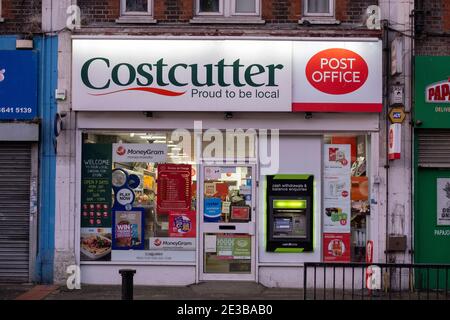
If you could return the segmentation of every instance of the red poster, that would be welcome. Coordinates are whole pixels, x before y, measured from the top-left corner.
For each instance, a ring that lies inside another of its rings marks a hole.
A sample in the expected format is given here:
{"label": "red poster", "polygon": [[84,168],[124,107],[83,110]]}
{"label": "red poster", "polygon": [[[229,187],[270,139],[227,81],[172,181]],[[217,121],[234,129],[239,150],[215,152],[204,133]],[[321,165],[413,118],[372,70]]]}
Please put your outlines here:
{"label": "red poster", "polygon": [[245,206],[232,206],[231,213],[231,220],[236,221],[249,221],[250,219],[250,208]]}
{"label": "red poster", "polygon": [[323,242],[324,262],[350,262],[351,257],[350,252],[350,233],[323,233]]}
{"label": "red poster", "polygon": [[196,211],[179,212],[175,211],[169,211],[169,237],[177,237],[196,238]]}
{"label": "red poster", "polygon": [[171,211],[189,211],[191,207],[191,201],[192,191],[191,187],[192,181],[191,175],[192,171],[192,166],[183,164],[161,164],[158,166],[157,187],[157,214],[167,214]]}

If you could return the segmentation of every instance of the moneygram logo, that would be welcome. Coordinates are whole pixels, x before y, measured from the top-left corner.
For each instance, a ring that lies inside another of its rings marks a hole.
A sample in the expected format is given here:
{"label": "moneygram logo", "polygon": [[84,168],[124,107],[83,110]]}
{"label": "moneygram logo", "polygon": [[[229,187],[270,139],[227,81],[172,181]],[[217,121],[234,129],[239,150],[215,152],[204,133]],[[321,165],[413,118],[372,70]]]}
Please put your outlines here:
{"label": "moneygram logo", "polygon": [[339,95],[352,93],[362,87],[367,80],[369,72],[367,63],[360,55],[350,50],[339,48],[334,48],[321,51],[312,57],[307,64],[306,69],[306,76],[310,84],[315,88],[320,91],[328,94]]}
{"label": "moneygram logo", "polygon": [[155,239],[154,241],[154,245],[159,247],[162,243],[160,239]]}
{"label": "moneygram logo", "polygon": [[127,151],[126,148],[122,147],[124,146],[119,146],[116,151],[117,155],[121,156],[125,155],[126,151]]}

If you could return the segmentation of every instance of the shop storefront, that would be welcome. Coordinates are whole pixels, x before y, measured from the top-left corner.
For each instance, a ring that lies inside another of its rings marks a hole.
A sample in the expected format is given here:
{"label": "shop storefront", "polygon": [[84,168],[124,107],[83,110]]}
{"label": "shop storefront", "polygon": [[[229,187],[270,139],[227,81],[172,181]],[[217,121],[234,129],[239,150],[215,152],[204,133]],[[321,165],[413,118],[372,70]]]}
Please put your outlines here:
{"label": "shop storefront", "polygon": [[76,144],[76,211],[79,216],[76,228],[76,257],[80,264],[83,283],[115,283],[119,281],[118,269],[128,265],[137,270],[136,282],[140,284],[188,284],[209,280],[234,280],[257,281],[269,286],[295,287],[300,285],[301,265],[307,261],[364,261],[367,240],[378,241],[378,184],[373,180],[377,174],[379,151],[379,113],[382,109],[381,42],[376,39],[353,41],[319,41],[256,39],[235,40],[187,39],[103,39],[75,38],[73,43],[72,88],[72,109],[77,112]]}
{"label": "shop storefront", "polygon": [[[450,106],[450,90],[449,73],[450,57],[418,56],[415,60],[415,100],[414,119],[415,123],[414,138],[414,183],[415,189],[414,196],[414,227],[415,263],[432,263],[441,264],[450,263],[450,257],[448,250],[450,243]],[[441,273],[441,281],[436,273],[431,273],[429,281],[435,286],[440,281],[439,287],[443,288],[445,276]],[[425,284],[426,278],[423,274],[420,281]]]}
{"label": "shop storefront", "polygon": [[37,75],[37,53],[32,51],[0,50],[0,57],[0,282],[28,282],[33,278],[36,232],[36,223],[33,219],[37,209],[36,203],[37,181],[37,168],[39,132],[39,127],[37,123],[30,123],[37,115],[38,80]]}

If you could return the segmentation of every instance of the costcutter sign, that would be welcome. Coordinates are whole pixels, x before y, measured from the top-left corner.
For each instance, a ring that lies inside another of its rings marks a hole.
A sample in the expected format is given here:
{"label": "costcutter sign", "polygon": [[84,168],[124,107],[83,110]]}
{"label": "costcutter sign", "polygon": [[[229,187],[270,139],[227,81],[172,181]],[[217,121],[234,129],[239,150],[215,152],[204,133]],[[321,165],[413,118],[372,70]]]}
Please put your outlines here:
{"label": "costcutter sign", "polygon": [[381,112],[381,46],[379,41],[354,42],[322,41],[274,41],[252,40],[123,40],[75,39],[73,43],[73,109],[81,111],[211,111],[288,112],[292,111]]}

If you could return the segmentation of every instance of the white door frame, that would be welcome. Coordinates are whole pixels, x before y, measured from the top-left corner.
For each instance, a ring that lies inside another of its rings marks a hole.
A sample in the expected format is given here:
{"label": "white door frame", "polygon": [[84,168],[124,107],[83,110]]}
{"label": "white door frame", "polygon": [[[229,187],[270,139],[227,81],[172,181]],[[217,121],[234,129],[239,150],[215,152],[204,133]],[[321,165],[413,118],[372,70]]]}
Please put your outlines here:
{"label": "white door frame", "polygon": [[[218,161],[205,161],[199,165],[199,195],[197,198],[199,202],[199,252],[199,281],[210,280],[222,280],[245,281],[256,281],[257,277],[256,273],[257,265],[256,259],[257,255],[257,235],[257,213],[256,209],[257,199],[257,192],[256,188],[258,179],[257,165],[253,163],[238,162],[231,164]],[[209,166],[228,167],[250,167],[252,171],[252,193],[251,216],[251,221],[248,223],[234,223],[230,222],[226,223],[205,223],[203,220],[203,206],[204,184],[204,168]],[[247,274],[229,273],[230,274],[210,273],[204,273],[204,233],[236,233],[251,234],[251,272]],[[219,225],[235,226],[235,230],[220,230]]]}

